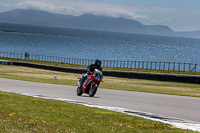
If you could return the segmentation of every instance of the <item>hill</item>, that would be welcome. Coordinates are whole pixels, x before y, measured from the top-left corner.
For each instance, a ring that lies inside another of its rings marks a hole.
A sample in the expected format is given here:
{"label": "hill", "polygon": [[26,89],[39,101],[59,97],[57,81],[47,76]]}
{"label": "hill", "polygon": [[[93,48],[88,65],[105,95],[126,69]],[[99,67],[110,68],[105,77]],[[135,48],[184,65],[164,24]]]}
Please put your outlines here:
{"label": "hill", "polygon": [[147,34],[160,35],[176,36],[191,37],[199,37],[200,39],[200,31],[190,32],[174,32],[173,30],[166,26],[160,25],[144,25],[137,21],[128,19],[120,18],[107,17],[101,16],[97,16],[90,14],[85,14],[78,16],[66,15],[56,14],[44,11],[38,10],[28,10],[16,9],[6,12],[0,13],[0,22],[22,24],[31,25],[49,26],[58,27],[73,28],[80,29],[95,30],[106,31],[121,32],[132,33]]}

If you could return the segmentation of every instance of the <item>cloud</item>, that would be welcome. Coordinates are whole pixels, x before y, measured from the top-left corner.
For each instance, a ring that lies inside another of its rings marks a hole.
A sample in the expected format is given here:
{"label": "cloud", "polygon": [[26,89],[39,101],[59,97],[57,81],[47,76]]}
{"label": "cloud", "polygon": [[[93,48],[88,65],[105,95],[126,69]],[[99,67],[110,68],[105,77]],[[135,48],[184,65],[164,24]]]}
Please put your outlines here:
{"label": "cloud", "polygon": [[167,18],[163,18],[165,19],[152,19],[149,21],[156,23],[161,23],[171,21],[171,19]]}
{"label": "cloud", "polygon": [[53,12],[64,13],[73,12],[73,10],[76,10],[74,8],[69,6],[70,5],[65,4],[65,5],[54,3],[56,2],[49,2],[45,0],[46,1],[40,1],[34,0],[36,1],[28,0],[23,2],[21,2],[14,5],[18,8],[25,9],[32,9],[43,10]]}
{"label": "cloud", "polygon": [[114,17],[121,17],[129,19],[136,19],[140,20],[147,19],[149,18],[145,15],[138,14],[132,10],[131,9],[127,9],[127,8],[128,7],[124,6],[115,5],[98,3],[94,3],[89,5],[88,4],[83,7],[80,9],[78,10],[83,13],[83,12],[86,13],[91,13],[95,15],[100,15]]}
{"label": "cloud", "polygon": [[171,8],[161,7],[157,7],[153,6],[155,7],[151,7],[149,11],[151,12],[164,13],[173,13],[177,12],[177,9]]}
{"label": "cloud", "polygon": [[7,4],[2,2],[0,2],[0,7],[11,7],[12,5],[11,4]]}

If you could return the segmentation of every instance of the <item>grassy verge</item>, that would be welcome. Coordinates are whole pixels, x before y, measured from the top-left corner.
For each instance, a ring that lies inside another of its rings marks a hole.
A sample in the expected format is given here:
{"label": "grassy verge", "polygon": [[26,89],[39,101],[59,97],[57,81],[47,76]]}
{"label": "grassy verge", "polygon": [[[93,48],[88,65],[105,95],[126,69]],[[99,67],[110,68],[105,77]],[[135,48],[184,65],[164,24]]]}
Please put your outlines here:
{"label": "grassy verge", "polygon": [[114,133],[131,132],[141,132],[145,133],[154,132],[162,132],[169,133],[174,132],[181,133],[185,132],[189,133],[193,131],[174,128],[170,125],[157,122],[124,114],[106,110],[103,109],[91,108],[76,104],[68,103],[60,101],[29,97],[11,93],[0,92],[0,131],[3,132],[64,132],[71,132],[75,133],[84,132]]}
{"label": "grassy verge", "polygon": [[[193,75],[200,75],[200,72],[180,72],[171,70],[167,71],[169,70],[157,70],[143,69],[139,69],[123,68],[115,68],[107,67],[103,67],[103,70],[108,70],[123,71],[127,71],[142,72],[158,73],[178,74],[182,74]],[[62,63],[50,62],[42,61],[38,61],[26,59],[20,59],[6,58],[0,57],[0,59],[4,60],[17,61],[27,62],[32,63],[43,64],[48,65],[59,66],[66,67],[81,68],[85,68],[88,66],[79,65],[75,65]]]}
{"label": "grassy verge", "polygon": [[[154,93],[165,94],[178,95],[187,96],[200,97],[200,85],[198,84],[176,83],[178,82],[167,82],[159,81],[147,80],[118,78],[114,77],[104,76],[104,82],[100,84],[100,88],[113,89],[131,91],[147,92]],[[29,81],[47,83],[55,84],[70,85],[76,86],[77,77],[81,75],[79,74],[68,73],[58,72],[52,71],[39,69],[31,68],[16,66],[10,66],[0,65],[0,77],[3,78],[15,79]],[[52,80],[54,79],[54,75],[57,75],[57,80]]]}

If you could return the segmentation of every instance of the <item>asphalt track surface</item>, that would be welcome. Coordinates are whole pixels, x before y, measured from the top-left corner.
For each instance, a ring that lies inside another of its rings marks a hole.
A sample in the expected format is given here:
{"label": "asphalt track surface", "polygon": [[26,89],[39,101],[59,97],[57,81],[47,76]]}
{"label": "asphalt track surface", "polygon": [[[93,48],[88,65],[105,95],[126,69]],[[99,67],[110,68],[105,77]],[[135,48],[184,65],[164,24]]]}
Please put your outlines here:
{"label": "asphalt track surface", "polygon": [[200,98],[181,96],[168,95],[148,93],[137,92],[127,91],[114,90],[104,89],[99,89],[94,97],[90,97],[86,94],[79,96],[76,95],[76,86],[57,85],[42,83],[31,82],[0,78],[0,90],[9,92],[22,93],[28,93],[46,96],[49,97],[55,97],[59,98],[70,99],[96,104],[124,108],[132,110],[136,110],[144,112],[148,112],[153,114],[157,114],[163,116],[167,116],[195,122],[200,123]]}

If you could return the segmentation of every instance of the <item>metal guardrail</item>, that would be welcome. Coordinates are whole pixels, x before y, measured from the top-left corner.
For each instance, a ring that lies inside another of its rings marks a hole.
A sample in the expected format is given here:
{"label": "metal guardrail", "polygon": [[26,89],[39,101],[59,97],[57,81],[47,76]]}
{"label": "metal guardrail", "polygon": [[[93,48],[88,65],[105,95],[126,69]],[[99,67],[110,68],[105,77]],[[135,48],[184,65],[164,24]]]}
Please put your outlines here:
{"label": "metal guardrail", "polygon": [[[144,69],[159,70],[178,71],[188,71],[199,72],[200,70],[200,65],[191,63],[170,62],[162,62],[144,61],[127,61],[109,60],[102,60],[102,67],[122,68]],[[40,61],[56,62],[61,63],[71,64],[80,65],[84,65],[86,66],[91,64],[95,62],[95,59],[82,59],[72,58],[53,56],[42,55],[28,54],[13,53],[5,52],[0,52],[0,57],[14,58],[19,59],[28,59]]]}

